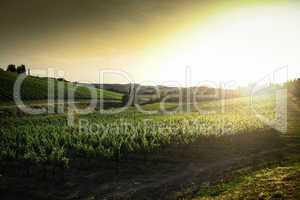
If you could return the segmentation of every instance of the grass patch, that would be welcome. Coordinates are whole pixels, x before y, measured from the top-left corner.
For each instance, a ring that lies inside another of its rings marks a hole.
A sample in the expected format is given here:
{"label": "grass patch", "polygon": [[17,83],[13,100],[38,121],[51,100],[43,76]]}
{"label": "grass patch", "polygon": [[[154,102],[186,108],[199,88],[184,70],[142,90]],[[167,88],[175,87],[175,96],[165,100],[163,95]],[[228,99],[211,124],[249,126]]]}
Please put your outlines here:
{"label": "grass patch", "polygon": [[294,162],[290,162],[280,165],[275,165],[271,167],[266,168],[254,171],[251,172],[249,169],[245,169],[234,172],[231,176],[224,178],[216,183],[211,185],[207,184],[202,185],[194,200],[214,200],[233,199],[231,200],[240,199],[257,199],[261,200],[268,199],[298,199],[300,196],[300,164],[299,160]]}

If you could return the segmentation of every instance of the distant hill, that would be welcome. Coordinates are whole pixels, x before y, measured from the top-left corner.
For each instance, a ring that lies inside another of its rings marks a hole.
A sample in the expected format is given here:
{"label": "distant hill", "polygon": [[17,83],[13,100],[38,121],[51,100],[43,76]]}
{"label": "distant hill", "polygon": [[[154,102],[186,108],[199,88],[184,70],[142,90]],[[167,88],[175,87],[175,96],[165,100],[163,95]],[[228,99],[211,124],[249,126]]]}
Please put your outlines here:
{"label": "distant hill", "polygon": [[[64,94],[63,97],[64,99],[68,98],[68,89],[74,92],[75,99],[90,99],[91,97],[90,92],[86,85],[77,84],[60,79],[56,79],[44,77],[27,76],[22,85],[21,90],[21,95],[23,100],[42,100],[48,98],[48,80],[50,79],[54,81],[54,87],[49,89],[54,89],[55,93],[54,96],[56,100],[58,97],[58,83],[62,83],[64,84],[59,84],[64,86],[60,93]],[[9,101],[13,100],[13,89],[15,81],[18,75],[17,73],[7,72],[0,69],[0,101]],[[102,95],[104,100],[121,100],[122,94],[115,92],[97,88],[92,88],[97,91],[98,96]]]}
{"label": "distant hill", "polygon": [[[129,84],[92,84],[94,87],[102,89],[114,91],[122,93],[128,93],[129,89],[132,86]],[[156,94],[156,90],[155,87],[159,89],[161,91],[167,91],[165,90],[171,91],[177,88],[173,87],[161,86],[149,86],[137,84],[134,84],[135,87],[138,88],[139,92],[139,94],[148,94],[152,95]]]}
{"label": "distant hill", "polygon": [[[136,90],[136,94],[142,102],[146,102],[159,101],[163,98],[168,96],[166,101],[171,102],[179,102],[179,96],[181,96],[183,101],[187,100],[189,94],[189,100],[198,100],[196,101],[206,100],[219,99],[221,96],[221,91],[224,98],[228,98],[239,97],[239,91],[235,90],[214,88],[203,86],[185,88],[187,87],[173,87],[160,85],[156,86],[149,86],[137,84],[134,84]],[[96,88],[114,91],[126,94],[130,91],[130,84],[91,84]]]}

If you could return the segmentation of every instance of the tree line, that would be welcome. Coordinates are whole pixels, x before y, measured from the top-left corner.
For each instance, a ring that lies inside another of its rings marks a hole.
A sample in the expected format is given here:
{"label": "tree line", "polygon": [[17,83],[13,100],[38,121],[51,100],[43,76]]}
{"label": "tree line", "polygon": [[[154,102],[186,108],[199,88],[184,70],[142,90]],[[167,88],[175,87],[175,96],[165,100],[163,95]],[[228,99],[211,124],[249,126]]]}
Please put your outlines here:
{"label": "tree line", "polygon": [[7,67],[6,71],[11,72],[17,73],[20,74],[26,73],[26,68],[24,64],[20,65],[16,67],[16,65],[14,64],[9,64]]}

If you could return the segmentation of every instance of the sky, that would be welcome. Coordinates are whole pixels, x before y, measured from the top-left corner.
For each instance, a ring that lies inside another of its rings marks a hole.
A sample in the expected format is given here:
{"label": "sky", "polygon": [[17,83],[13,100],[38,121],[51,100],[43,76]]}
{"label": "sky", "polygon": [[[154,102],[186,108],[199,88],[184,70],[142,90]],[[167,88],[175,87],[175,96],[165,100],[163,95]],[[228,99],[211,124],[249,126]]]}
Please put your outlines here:
{"label": "sky", "polygon": [[0,67],[5,68],[9,63],[24,64],[31,69],[31,74],[54,76],[63,75],[66,80],[95,83],[99,82],[99,75],[101,70],[117,71],[120,73],[106,73],[103,82],[108,83],[120,83],[133,82],[164,85],[181,84],[195,85],[204,82],[235,82],[239,84],[246,84],[254,82],[287,66],[289,76],[283,76],[290,79],[300,76],[300,38],[300,4],[295,1],[253,1],[181,0],[54,0],[49,1],[33,0],[20,1],[16,0],[0,0]]}

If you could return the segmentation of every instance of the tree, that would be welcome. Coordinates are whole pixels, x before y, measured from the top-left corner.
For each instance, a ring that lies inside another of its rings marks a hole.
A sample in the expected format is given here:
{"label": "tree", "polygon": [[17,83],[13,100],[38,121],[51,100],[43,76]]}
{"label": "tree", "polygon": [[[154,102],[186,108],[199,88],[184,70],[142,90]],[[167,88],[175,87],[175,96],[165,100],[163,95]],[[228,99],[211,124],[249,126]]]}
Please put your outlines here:
{"label": "tree", "polygon": [[7,66],[7,70],[5,71],[12,72],[16,72],[16,66],[14,64],[10,64]]}
{"label": "tree", "polygon": [[26,73],[26,68],[24,64],[23,64],[19,66],[18,66],[16,70],[18,74]]}

